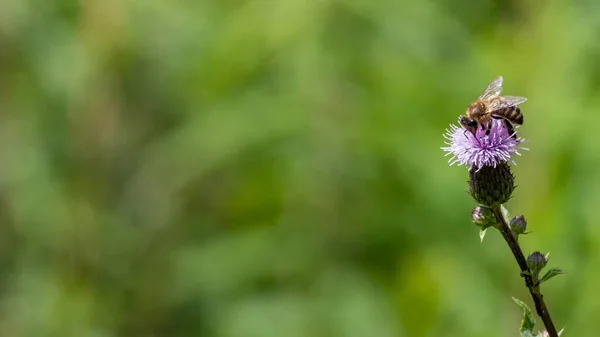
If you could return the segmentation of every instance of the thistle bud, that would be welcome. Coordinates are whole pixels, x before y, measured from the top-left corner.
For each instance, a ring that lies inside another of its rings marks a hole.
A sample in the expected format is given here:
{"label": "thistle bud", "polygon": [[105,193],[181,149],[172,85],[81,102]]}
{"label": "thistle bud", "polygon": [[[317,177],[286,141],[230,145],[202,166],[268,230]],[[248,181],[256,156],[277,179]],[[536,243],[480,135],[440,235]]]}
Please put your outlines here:
{"label": "thistle bud", "polygon": [[547,262],[547,260],[544,255],[539,252],[540,251],[536,251],[529,255],[527,259],[527,264],[531,271],[537,274],[540,271],[546,266]]}
{"label": "thistle bud", "polygon": [[493,212],[489,207],[485,206],[476,206],[472,212],[472,220],[476,225],[480,227],[485,228],[496,225],[496,220],[494,216]]}
{"label": "thistle bud", "polygon": [[527,227],[527,223],[524,217],[525,216],[520,215],[515,217],[510,221],[510,228],[513,233],[518,234],[524,234],[526,230]]}
{"label": "thistle bud", "polygon": [[514,189],[514,178],[507,163],[502,162],[494,166],[483,166],[479,169],[473,168],[470,169],[469,192],[474,199],[480,204],[492,207],[505,203],[509,200]]}

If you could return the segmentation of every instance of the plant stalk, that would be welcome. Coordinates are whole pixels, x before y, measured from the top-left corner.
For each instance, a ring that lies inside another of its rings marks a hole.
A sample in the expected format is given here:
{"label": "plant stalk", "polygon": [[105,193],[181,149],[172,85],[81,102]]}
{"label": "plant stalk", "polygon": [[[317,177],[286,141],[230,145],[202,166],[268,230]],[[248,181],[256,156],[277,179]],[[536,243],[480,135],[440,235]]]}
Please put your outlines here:
{"label": "plant stalk", "polygon": [[539,288],[539,284],[534,284],[533,278],[528,274],[529,270],[526,259],[519,245],[515,236],[511,231],[501,211],[500,206],[492,207],[492,209],[495,217],[499,225],[499,230],[510,248],[521,270],[521,274],[525,279],[526,286],[527,286],[535,304],[537,314],[540,316],[550,337],[559,337],[556,329],[546,306]]}

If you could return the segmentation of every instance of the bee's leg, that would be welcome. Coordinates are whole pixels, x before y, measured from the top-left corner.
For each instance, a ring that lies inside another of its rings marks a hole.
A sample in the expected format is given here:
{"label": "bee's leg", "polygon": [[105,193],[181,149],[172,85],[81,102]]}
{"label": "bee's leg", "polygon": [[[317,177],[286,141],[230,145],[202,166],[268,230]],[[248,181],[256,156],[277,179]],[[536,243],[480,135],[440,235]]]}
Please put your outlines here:
{"label": "bee's leg", "polygon": [[492,124],[491,126],[492,121],[490,120],[487,124],[487,131],[486,128],[483,124],[482,122],[482,127],[485,131],[486,129],[486,136],[489,136],[491,130]]}
{"label": "bee's leg", "polygon": [[505,119],[504,121],[505,123],[506,128],[510,136],[511,134],[512,138],[516,140],[517,139],[516,132],[514,130],[512,123]]}
{"label": "bee's leg", "polygon": [[492,116],[492,118],[497,119],[504,119],[504,123],[509,135],[511,135],[513,139],[517,140],[517,137],[513,127],[512,123],[502,117],[498,116]]}
{"label": "bee's leg", "polygon": [[472,131],[466,130],[464,131],[464,135],[468,140],[467,132],[471,133],[477,142],[480,143],[480,142],[477,136],[476,137],[476,132],[477,130],[476,129]]}

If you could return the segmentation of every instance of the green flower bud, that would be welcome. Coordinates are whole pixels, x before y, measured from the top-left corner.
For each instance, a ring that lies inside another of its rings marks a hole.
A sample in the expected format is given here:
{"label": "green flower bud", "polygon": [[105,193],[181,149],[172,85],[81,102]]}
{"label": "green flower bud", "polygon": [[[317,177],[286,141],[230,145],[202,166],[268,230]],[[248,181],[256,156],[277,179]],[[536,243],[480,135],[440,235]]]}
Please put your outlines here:
{"label": "green flower bud", "polygon": [[514,178],[507,163],[503,162],[494,167],[490,166],[484,166],[479,169],[473,168],[470,169],[469,192],[474,199],[480,204],[492,207],[505,203],[509,200],[514,189]]}
{"label": "green flower bud", "polygon": [[529,255],[527,259],[527,264],[531,271],[537,274],[538,273],[546,266],[547,262],[547,260],[545,256],[538,251],[536,251]]}
{"label": "green flower bud", "polygon": [[515,217],[510,221],[510,228],[513,233],[520,234],[524,234],[526,230],[527,226],[527,223],[524,217],[525,216],[520,215]]}
{"label": "green flower bud", "polygon": [[485,228],[493,226],[497,223],[492,210],[486,206],[476,206],[472,212],[472,219],[475,224],[480,227]]}

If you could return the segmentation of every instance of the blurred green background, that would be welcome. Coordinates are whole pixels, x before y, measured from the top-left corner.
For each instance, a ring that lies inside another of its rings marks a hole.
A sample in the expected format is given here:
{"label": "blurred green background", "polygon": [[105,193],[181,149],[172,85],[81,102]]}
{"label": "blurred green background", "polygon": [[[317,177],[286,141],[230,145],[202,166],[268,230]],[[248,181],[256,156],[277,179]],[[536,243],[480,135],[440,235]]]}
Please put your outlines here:
{"label": "blurred green background", "polygon": [[514,1],[468,0],[372,1],[368,0],[72,1],[1,0],[0,5],[0,336],[149,336],[269,337],[516,336],[521,314],[511,295],[533,305],[509,250],[497,232],[491,232],[480,245],[477,228],[469,220],[474,204],[466,192],[467,169],[447,166],[442,134],[495,76],[504,75],[505,94],[525,96],[523,136],[529,140],[514,172],[519,186],[506,208],[527,217],[532,233],[520,240],[526,253],[536,250],[553,253],[549,266],[560,266],[569,273],[543,285],[544,297],[558,327],[568,326],[565,336],[593,336],[600,330],[600,225],[597,220],[600,203],[600,43],[600,4],[596,1]]}

